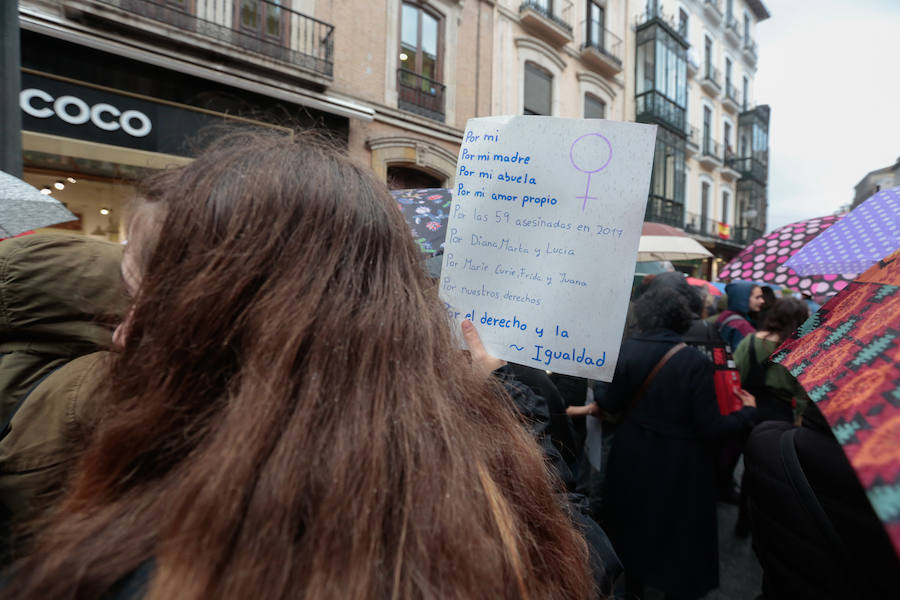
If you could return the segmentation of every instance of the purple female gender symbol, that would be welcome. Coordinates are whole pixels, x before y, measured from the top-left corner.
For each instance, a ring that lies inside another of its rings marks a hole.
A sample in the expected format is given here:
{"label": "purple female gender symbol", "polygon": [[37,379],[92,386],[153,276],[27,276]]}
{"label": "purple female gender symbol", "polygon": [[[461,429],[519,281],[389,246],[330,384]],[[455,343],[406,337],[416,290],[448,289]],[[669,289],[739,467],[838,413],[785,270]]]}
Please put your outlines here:
{"label": "purple female gender symbol", "polygon": [[[584,211],[588,199],[598,199],[589,195],[591,179],[592,174],[596,173],[604,169],[610,163],[612,156],[612,149],[609,140],[604,136],[598,133],[590,133],[581,136],[572,143],[570,150],[570,161],[575,169],[587,174],[587,183],[585,192],[583,196],[576,196],[576,199],[583,199],[583,203],[582,210]],[[604,163],[597,168],[593,169],[584,168],[576,163],[574,154],[576,145],[583,140],[592,137],[596,137],[603,141],[606,145],[609,151],[608,157]]]}

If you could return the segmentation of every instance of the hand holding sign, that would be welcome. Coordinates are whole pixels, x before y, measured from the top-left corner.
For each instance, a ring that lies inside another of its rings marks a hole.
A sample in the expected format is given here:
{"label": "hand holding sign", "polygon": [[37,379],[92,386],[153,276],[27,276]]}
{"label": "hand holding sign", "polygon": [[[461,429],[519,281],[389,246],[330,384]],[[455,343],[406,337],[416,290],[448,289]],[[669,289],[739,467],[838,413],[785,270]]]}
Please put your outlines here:
{"label": "hand holding sign", "polygon": [[597,120],[572,120],[543,117],[492,117],[469,120],[459,156],[440,283],[441,295],[452,318],[458,322],[468,319],[477,327],[487,353],[511,361],[555,371],[610,381],[623,329],[649,181],[656,126]]}

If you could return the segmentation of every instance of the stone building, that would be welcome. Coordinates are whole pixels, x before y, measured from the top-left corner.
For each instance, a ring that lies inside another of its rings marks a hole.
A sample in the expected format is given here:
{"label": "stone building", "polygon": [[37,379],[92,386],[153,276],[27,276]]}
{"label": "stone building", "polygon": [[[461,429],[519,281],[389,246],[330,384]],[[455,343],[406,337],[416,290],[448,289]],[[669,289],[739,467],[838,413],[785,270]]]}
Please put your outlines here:
{"label": "stone building", "polygon": [[885,189],[900,186],[900,156],[894,164],[889,166],[874,170],[865,175],[854,188],[854,198],[850,206],[851,211],[874,194]]}
{"label": "stone building", "polygon": [[753,83],[758,59],[755,35],[757,24],[770,16],[760,0],[681,0],[670,2],[651,0],[629,4],[629,49],[625,69],[629,119],[659,124],[646,219],[683,228],[711,251],[716,258],[704,267],[702,275],[715,276],[717,267],[766,230],[769,107],[755,103]]}
{"label": "stone building", "polygon": [[349,153],[395,187],[437,187],[451,183],[463,127],[468,118],[492,112],[493,1],[427,0],[22,0],[19,4],[21,34],[23,145],[25,179],[65,202],[82,220],[68,226],[86,233],[118,240],[133,180],[144,171],[189,161],[200,134],[209,123],[249,122],[287,132],[294,127],[321,128],[347,146]]}

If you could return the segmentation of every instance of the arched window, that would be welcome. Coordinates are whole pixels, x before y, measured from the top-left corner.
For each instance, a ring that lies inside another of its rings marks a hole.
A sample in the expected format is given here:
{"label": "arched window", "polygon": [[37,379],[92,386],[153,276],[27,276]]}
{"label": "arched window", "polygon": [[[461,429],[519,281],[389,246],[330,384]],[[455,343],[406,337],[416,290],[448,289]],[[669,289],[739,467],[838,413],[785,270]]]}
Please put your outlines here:
{"label": "arched window", "polygon": [[387,185],[389,189],[413,189],[436,188],[442,187],[442,182],[437,178],[421,170],[412,167],[404,166],[388,166],[387,171]]}
{"label": "arched window", "polygon": [[527,61],[525,65],[524,80],[524,115],[552,115],[552,89],[553,75],[533,62]]}
{"label": "arched window", "polygon": [[606,105],[604,101],[590,93],[584,95],[584,118],[589,119],[593,118],[602,119],[606,117]]}

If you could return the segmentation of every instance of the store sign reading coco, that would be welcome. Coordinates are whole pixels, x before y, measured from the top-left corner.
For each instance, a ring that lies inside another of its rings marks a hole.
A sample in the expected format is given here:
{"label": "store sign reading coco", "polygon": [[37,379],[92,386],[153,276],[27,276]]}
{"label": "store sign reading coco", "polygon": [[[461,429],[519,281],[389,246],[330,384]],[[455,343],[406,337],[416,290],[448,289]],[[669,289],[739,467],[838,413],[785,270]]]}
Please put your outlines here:
{"label": "store sign reading coco", "polygon": [[99,102],[91,106],[84,100],[74,95],[62,95],[56,98],[43,89],[33,87],[24,89],[20,92],[19,103],[22,110],[27,114],[40,119],[58,118],[71,125],[83,125],[89,122],[94,126],[105,131],[115,131],[120,129],[128,135],[138,138],[146,136],[153,130],[151,119],[143,112],[134,109],[122,110],[106,102]]}
{"label": "store sign reading coco", "polygon": [[235,117],[200,108],[112,89],[85,82],[78,82],[52,74],[23,69],[19,102],[25,131],[178,156],[192,156],[192,142],[201,130],[213,123],[220,123]]}

